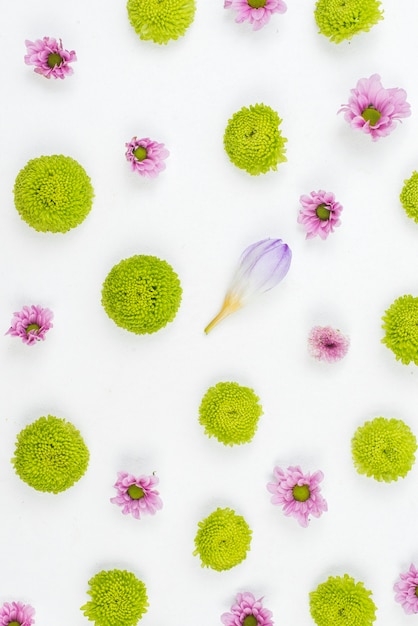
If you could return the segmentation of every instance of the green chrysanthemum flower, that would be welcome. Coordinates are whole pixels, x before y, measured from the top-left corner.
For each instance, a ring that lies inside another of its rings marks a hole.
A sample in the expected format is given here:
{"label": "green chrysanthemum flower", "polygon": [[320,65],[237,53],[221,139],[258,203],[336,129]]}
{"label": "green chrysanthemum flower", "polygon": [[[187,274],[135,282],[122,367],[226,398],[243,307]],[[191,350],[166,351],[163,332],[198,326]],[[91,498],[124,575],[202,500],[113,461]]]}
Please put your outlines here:
{"label": "green chrysanthemum flower", "polygon": [[159,44],[167,44],[169,40],[174,40],[184,35],[186,31],[193,21],[196,7],[195,0],[128,0],[127,5],[128,16],[131,24],[139,36],[143,40],[151,40]]}
{"label": "green chrysanthemum flower", "polygon": [[398,360],[407,365],[412,361],[418,366],[418,298],[411,295],[404,295],[395,300],[386,312],[382,319],[384,323],[382,327],[385,331],[385,335],[382,339],[382,343],[392,350]]}
{"label": "green chrysanthemum flower", "polygon": [[18,434],[14,457],[12,459],[12,463],[18,476],[29,485],[39,491],[57,493],[64,491],[78,481],[84,474],[87,468],[89,460],[89,452],[79,432],[73,424],[63,419],[48,415],[40,418],[25,428]]}
{"label": "green chrysanthemum flower", "polygon": [[259,399],[251,388],[242,386],[234,382],[220,382],[208,390],[202,400],[199,411],[200,416],[199,421],[205,428],[205,432],[209,437],[214,436],[225,445],[230,445],[246,443],[251,441],[256,431],[259,417],[263,414],[262,407],[258,404]]}
{"label": "green chrysanthemum flower", "polygon": [[153,256],[137,255],[123,260],[112,268],[105,280],[102,291],[102,304],[109,317],[119,326],[129,331],[137,334],[154,333],[165,326],[174,319],[181,301],[182,290],[178,276],[167,262]]}
{"label": "green chrysanthemum flower", "polygon": [[202,567],[209,567],[217,571],[228,570],[242,562],[246,557],[247,552],[250,548],[251,538],[252,532],[248,525],[243,517],[238,515],[232,510],[228,508],[222,509],[219,508],[206,518],[198,523],[199,528],[195,538],[195,543],[196,549],[193,554],[200,556]]}
{"label": "green chrysanthemum flower", "polygon": [[414,170],[410,178],[404,181],[404,185],[401,192],[400,196],[400,200],[405,211],[408,216],[418,223],[418,172]]}
{"label": "green chrysanthemum flower", "polygon": [[335,43],[339,43],[346,39],[350,39],[355,35],[363,31],[369,31],[377,22],[384,18],[380,9],[381,2],[377,0],[318,0],[316,4],[315,13],[315,19],[321,33]]}
{"label": "green chrysanthemum flower", "polygon": [[233,164],[253,175],[257,175],[273,170],[277,170],[277,164],[286,161],[284,144],[288,140],[282,136],[278,128],[282,120],[272,108],[263,104],[257,104],[244,107],[233,115],[229,121],[224,134],[224,144],[225,150]]}
{"label": "green chrysanthemum flower", "polygon": [[329,577],[327,581],[319,585],[315,591],[310,592],[310,610],[312,618],[318,626],[371,626],[375,620],[376,606],[371,598],[371,591],[367,590],[362,582],[357,582],[345,573],[344,577]]}
{"label": "green chrysanthemum flower", "polygon": [[37,231],[44,232],[59,232],[64,233],[82,223],[91,210],[94,194],[90,179],[80,164],[70,157],[60,155],[44,156],[30,160],[17,176],[14,188],[14,198],[16,208],[22,219]]}
{"label": "green chrysanthemum flower", "polygon": [[352,440],[352,454],[354,463],[358,472],[369,476],[373,476],[376,480],[390,482],[406,476],[415,461],[415,454],[417,447],[417,441],[411,430],[402,420],[377,417],[371,421],[367,421],[363,426],[358,428]]}
{"label": "green chrysanthemum flower", "polygon": [[134,574],[125,570],[114,569],[101,571],[89,580],[90,589],[87,593],[91,596],[91,600],[81,607],[84,614],[90,621],[94,621],[97,626],[135,626],[140,618],[147,612],[148,600],[145,583],[136,578]]}

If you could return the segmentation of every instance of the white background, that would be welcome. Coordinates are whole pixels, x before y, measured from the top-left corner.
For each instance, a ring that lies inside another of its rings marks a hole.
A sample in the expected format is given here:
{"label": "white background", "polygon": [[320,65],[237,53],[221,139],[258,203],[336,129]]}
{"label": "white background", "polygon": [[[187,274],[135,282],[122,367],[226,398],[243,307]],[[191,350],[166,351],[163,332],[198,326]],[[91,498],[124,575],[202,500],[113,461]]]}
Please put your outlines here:
{"label": "white background", "polygon": [[[417,295],[418,225],[406,217],[398,198],[404,181],[418,165],[417,1],[385,0],[385,19],[369,31],[337,46],[316,32],[313,0],[289,1],[287,14],[274,16],[261,32],[235,23],[233,12],[224,10],[221,2],[197,2],[195,21],[183,38],[166,46],[140,41],[129,23],[124,2],[23,0],[3,3],[0,66],[2,88],[0,130],[0,330],[8,331],[13,311],[37,303],[55,311],[54,326],[44,342],[29,348],[16,338],[0,337],[1,380],[0,413],[0,603],[19,599],[36,607],[36,625],[80,626],[89,623],[78,608],[87,601],[88,580],[99,570],[117,567],[131,570],[147,585],[150,606],[141,623],[145,626],[183,625],[215,626],[241,590],[264,597],[277,625],[310,626],[309,592],[330,575],[351,575],[373,591],[379,626],[404,625],[413,621],[394,600],[392,588],[399,573],[418,561],[418,465],[402,480],[386,485],[357,474],[351,461],[350,439],[358,426],[377,416],[401,418],[418,434],[416,365],[403,366],[382,343],[381,317],[394,299],[406,293]],[[65,235],[37,233],[20,219],[13,205],[13,180],[29,159],[45,154],[65,154],[81,162],[96,189],[93,210],[81,226]],[[101,309],[101,285],[112,265],[134,254],[153,254],[171,263],[183,285],[183,302],[174,322],[156,334],[138,337],[117,327]],[[17,433],[41,415],[64,417],[79,429],[92,455],[87,473],[74,487],[59,495],[37,493],[16,476],[10,463]],[[265,176],[253,177],[231,165],[223,150],[223,134],[228,118],[241,107],[262,101],[280,113],[289,161]],[[202,330],[218,310],[242,250],[265,237],[280,237],[292,247],[293,263],[285,281],[205,336]],[[208,387],[226,379],[254,388],[265,410],[252,444],[229,449],[206,437],[198,421],[198,406]],[[405,88],[413,113],[388,137],[376,142],[350,127],[337,112],[359,79],[379,72],[384,86]],[[243,564],[223,573],[201,568],[193,552],[197,523],[219,506],[234,508],[253,528],[252,548]],[[325,472],[322,491],[330,510],[305,529],[272,505],[266,486],[275,464]],[[118,470],[159,475],[163,510],[137,521],[110,503]],[[319,189],[331,190],[344,207],[341,227],[326,240],[305,240],[304,228],[296,223],[300,195]],[[78,52],[73,77],[49,82],[24,64],[25,41],[47,36],[62,38],[65,48]],[[135,135],[163,142],[170,151],[166,170],[156,180],[145,180],[132,173],[124,157],[125,143]],[[351,338],[351,349],[343,362],[329,365],[313,361],[307,353],[307,333],[314,324],[338,327]]]}

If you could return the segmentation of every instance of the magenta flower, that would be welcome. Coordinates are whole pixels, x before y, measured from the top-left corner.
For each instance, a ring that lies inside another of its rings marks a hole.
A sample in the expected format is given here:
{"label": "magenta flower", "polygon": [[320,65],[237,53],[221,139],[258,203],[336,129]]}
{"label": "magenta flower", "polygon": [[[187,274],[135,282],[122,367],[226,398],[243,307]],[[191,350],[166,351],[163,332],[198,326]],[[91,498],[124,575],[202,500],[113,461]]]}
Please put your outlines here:
{"label": "magenta flower", "polygon": [[10,603],[6,602],[0,608],[0,626],[31,626],[34,622],[33,616],[35,612],[34,608],[26,603],[26,605],[20,602],[14,602]]}
{"label": "magenta flower", "polygon": [[329,326],[325,327],[316,326],[312,328],[308,338],[308,348],[311,355],[318,360],[322,361],[333,362],[339,361],[347,354],[350,343],[349,339],[343,335],[340,331]]}
{"label": "magenta flower", "polygon": [[286,275],[290,267],[292,257],[292,253],[288,245],[283,243],[281,239],[265,239],[247,247],[241,255],[240,262],[225,297],[220,311],[204,330],[206,334],[219,322],[248,303],[256,295],[268,291],[277,285]]}
{"label": "magenta flower", "polygon": [[114,486],[117,491],[117,496],[110,499],[111,502],[122,507],[122,513],[126,515],[130,513],[138,520],[142,514],[148,513],[153,515],[158,510],[162,508],[162,502],[159,496],[159,492],[153,488],[158,484],[159,480],[155,475],[148,476],[142,475],[137,478],[132,475],[125,472],[118,472],[118,479]]}
{"label": "magenta flower", "polygon": [[318,192],[312,191],[310,195],[303,195],[299,198],[303,208],[300,210],[297,221],[304,226],[307,233],[305,239],[309,239],[318,235],[322,239],[326,239],[330,233],[334,232],[334,228],[341,224],[339,217],[343,209],[340,203],[335,201],[335,197],[333,193],[320,190]]}
{"label": "magenta flower", "polygon": [[132,171],[136,171],[141,175],[146,177],[155,178],[159,173],[165,169],[164,159],[169,156],[169,152],[164,145],[147,138],[137,139],[135,136],[130,142],[125,144],[127,149],[125,155],[127,160],[130,162]]}
{"label": "magenta flower", "polygon": [[224,626],[273,626],[272,613],[270,610],[263,608],[262,603],[262,598],[256,600],[253,594],[248,592],[237,593],[236,602],[231,608],[231,612],[222,614],[221,619]]}
{"label": "magenta flower", "polygon": [[396,127],[396,120],[412,115],[410,105],[406,100],[407,93],[402,89],[394,88],[386,89],[382,86],[379,74],[375,74],[368,78],[364,78],[359,80],[355,89],[352,89],[348,104],[343,105],[339,112],[344,111],[346,120],[354,129],[360,129],[364,132],[371,135],[373,142],[387,135]]}
{"label": "magenta flower", "polygon": [[400,579],[394,584],[395,600],[401,604],[402,604],[405,613],[409,614],[418,613],[418,571],[412,563],[408,571],[400,574]]}
{"label": "magenta flower", "polygon": [[26,64],[35,66],[35,72],[44,76],[49,79],[50,77],[63,79],[68,75],[73,74],[73,70],[69,63],[77,60],[75,51],[63,50],[62,41],[60,38],[59,44],[55,38],[45,37],[41,40],[39,39],[34,42],[28,40],[24,41],[27,48],[27,53],[24,58]]}
{"label": "magenta flower", "polygon": [[268,491],[273,494],[271,502],[276,505],[282,505],[284,514],[295,517],[303,527],[308,527],[309,516],[320,517],[323,512],[328,510],[327,503],[320,493],[319,483],[323,480],[323,473],[319,470],[312,475],[308,474],[304,474],[299,466],[292,466],[284,470],[276,466],[273,471],[275,482],[271,482],[267,484]]}
{"label": "magenta flower", "polygon": [[253,29],[258,30],[268,23],[272,14],[275,13],[286,13],[287,7],[283,0],[225,0],[224,4],[224,8],[231,8],[237,12],[236,22],[241,23],[247,21],[253,24]]}
{"label": "magenta flower", "polygon": [[46,308],[43,308],[39,305],[33,305],[29,306],[24,306],[20,312],[15,312],[9,329],[5,334],[9,334],[16,337],[21,337],[22,341],[28,345],[32,345],[41,340],[44,340],[47,331],[54,326],[51,321],[53,318],[53,312]]}

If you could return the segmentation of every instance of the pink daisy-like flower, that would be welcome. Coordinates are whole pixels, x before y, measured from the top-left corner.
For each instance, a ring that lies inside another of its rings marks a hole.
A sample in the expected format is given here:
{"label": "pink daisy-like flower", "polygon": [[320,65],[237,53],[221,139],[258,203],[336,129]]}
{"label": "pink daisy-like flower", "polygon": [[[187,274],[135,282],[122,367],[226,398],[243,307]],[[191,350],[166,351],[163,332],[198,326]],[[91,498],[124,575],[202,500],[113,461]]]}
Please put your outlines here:
{"label": "pink daisy-like flower", "polygon": [[125,144],[127,149],[125,155],[127,160],[130,162],[132,171],[136,171],[141,175],[146,177],[155,178],[159,173],[165,169],[164,159],[169,156],[169,151],[165,148],[164,144],[158,143],[148,138],[137,139],[135,136],[130,142]]}
{"label": "pink daisy-like flower", "polygon": [[272,616],[272,612],[262,606],[262,598],[256,600],[253,594],[249,592],[242,593],[237,593],[236,602],[231,608],[231,612],[222,614],[221,619],[224,626],[273,626]]}
{"label": "pink daisy-like flower", "polygon": [[323,512],[328,510],[327,504],[324,498],[321,496],[319,483],[323,480],[323,473],[318,471],[313,474],[304,474],[299,466],[291,466],[284,470],[277,466],[273,469],[274,481],[267,484],[268,491],[273,494],[271,502],[276,505],[282,505],[284,514],[295,517],[303,527],[308,527],[309,516],[320,517]]}
{"label": "pink daisy-like flower", "polygon": [[407,95],[405,90],[397,88],[386,89],[382,86],[379,74],[375,74],[368,78],[359,79],[356,88],[352,89],[348,104],[343,105],[339,112],[344,111],[346,120],[354,129],[360,129],[371,136],[373,141],[388,135],[396,127],[396,121],[411,115],[411,106],[406,100]]}
{"label": "pink daisy-like flower", "polygon": [[0,608],[0,626],[31,626],[34,622],[33,616],[35,612],[34,608],[26,603],[26,605],[20,602],[14,602],[10,603],[6,602]]}
{"label": "pink daisy-like flower", "polygon": [[117,496],[110,499],[111,502],[122,507],[122,514],[132,514],[136,519],[140,519],[141,514],[149,513],[153,515],[158,510],[162,508],[162,501],[159,496],[159,492],[153,488],[158,484],[159,480],[155,475],[148,476],[142,475],[138,478],[125,472],[118,472],[118,479],[114,486],[117,491]]}
{"label": "pink daisy-like flower", "polygon": [[272,14],[275,13],[286,13],[287,7],[283,0],[225,0],[224,4],[224,8],[231,8],[237,12],[236,22],[241,23],[247,21],[253,24],[253,29],[258,30],[268,23]]}
{"label": "pink daisy-like flower", "polygon": [[418,613],[418,571],[412,563],[408,571],[400,574],[400,579],[394,584],[395,600],[401,604],[402,604],[405,613],[409,614]]}
{"label": "pink daisy-like flower", "polygon": [[63,79],[67,76],[73,74],[73,70],[69,63],[77,60],[75,51],[70,51],[63,49],[62,40],[57,41],[55,38],[45,37],[34,42],[26,40],[27,53],[24,58],[26,64],[35,66],[35,73],[41,74],[47,78]]}
{"label": "pink daisy-like flower", "polygon": [[308,348],[311,355],[318,360],[322,361],[333,362],[339,361],[347,354],[350,343],[349,339],[343,335],[340,331],[329,326],[326,327],[316,326],[311,329],[308,339]]}
{"label": "pink daisy-like flower", "polygon": [[342,205],[336,201],[333,193],[320,190],[318,192],[312,191],[310,195],[301,195],[300,202],[303,208],[300,209],[297,221],[305,227],[307,233],[305,239],[309,239],[318,235],[322,239],[326,239],[330,233],[334,232],[334,228],[341,224],[339,217],[343,209]]}
{"label": "pink daisy-like flower", "polygon": [[20,312],[15,312],[9,329],[5,334],[9,334],[16,337],[21,337],[22,341],[28,345],[32,345],[41,340],[45,340],[45,336],[48,330],[53,327],[52,321],[54,313],[47,308],[43,308],[39,305],[32,305],[30,306],[24,306]]}

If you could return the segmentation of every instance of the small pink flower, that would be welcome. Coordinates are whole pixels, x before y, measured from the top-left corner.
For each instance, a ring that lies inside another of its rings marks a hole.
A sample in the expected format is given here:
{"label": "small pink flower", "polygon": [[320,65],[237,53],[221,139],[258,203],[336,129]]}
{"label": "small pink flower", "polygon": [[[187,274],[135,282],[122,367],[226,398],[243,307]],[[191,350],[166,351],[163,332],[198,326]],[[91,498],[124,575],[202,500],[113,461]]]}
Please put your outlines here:
{"label": "small pink flower", "polygon": [[307,233],[305,239],[309,239],[318,235],[322,239],[326,239],[330,233],[334,232],[334,228],[341,224],[339,217],[343,209],[340,203],[335,201],[335,197],[333,193],[320,190],[318,192],[312,191],[310,195],[301,195],[300,202],[303,208],[300,209],[297,221],[305,227]]}
{"label": "small pink flower", "polygon": [[311,355],[318,360],[322,361],[333,362],[341,360],[348,352],[350,342],[348,338],[343,335],[340,331],[328,326],[325,327],[316,326],[312,328],[308,338],[308,347]]}
{"label": "small pink flower", "polygon": [[0,626],[6,626],[18,624],[20,626],[31,626],[34,622],[33,616],[35,612],[34,608],[26,603],[26,605],[20,602],[14,602],[10,603],[6,602],[0,608]]}
{"label": "small pink flower", "polygon": [[360,129],[371,136],[373,141],[388,135],[396,126],[396,120],[412,115],[410,105],[406,100],[407,94],[403,89],[395,88],[386,89],[382,86],[379,74],[375,74],[368,78],[364,78],[359,80],[355,89],[352,89],[348,104],[343,105],[339,112],[344,111],[346,120],[354,129]]}
{"label": "small pink flower", "polygon": [[22,341],[28,345],[32,345],[41,340],[44,340],[48,330],[54,326],[51,322],[53,318],[53,312],[46,308],[43,308],[39,305],[33,305],[29,306],[24,306],[20,312],[15,312],[9,329],[5,334],[9,334],[16,337],[21,337]]}
{"label": "small pink flower", "polygon": [[394,584],[395,600],[401,604],[402,604],[405,613],[409,614],[418,613],[418,571],[412,563],[408,571],[400,574],[400,579]]}
{"label": "small pink flower", "polygon": [[256,600],[253,594],[248,592],[237,593],[236,602],[231,608],[231,613],[222,613],[221,620],[224,626],[273,626],[272,613],[270,610],[263,608],[262,603],[262,598]]}
{"label": "small pink flower", "polygon": [[142,475],[138,478],[125,472],[118,472],[118,479],[114,486],[117,491],[117,496],[110,499],[111,502],[122,507],[122,513],[126,515],[130,513],[138,520],[142,514],[148,513],[153,515],[158,510],[162,508],[162,502],[159,496],[159,492],[153,488],[158,484],[159,480],[155,475],[148,476]]}
{"label": "small pink flower", "polygon": [[248,20],[253,26],[253,30],[258,30],[268,23],[272,14],[275,13],[286,13],[287,7],[283,0],[225,0],[224,4],[224,8],[231,8],[237,12],[236,22],[241,23]]}
{"label": "small pink flower", "polygon": [[130,162],[132,171],[136,171],[141,175],[146,177],[155,178],[159,173],[165,169],[164,159],[169,156],[169,152],[164,145],[147,138],[137,139],[135,136],[130,142],[125,144],[127,149],[125,155],[127,160]]}
{"label": "small pink flower", "polygon": [[34,42],[28,40],[24,41],[27,48],[27,53],[24,58],[26,64],[35,66],[35,72],[44,76],[49,79],[50,77],[63,79],[68,75],[73,74],[73,70],[69,63],[77,60],[75,51],[70,51],[63,49],[61,38],[58,43],[55,38],[45,37],[41,40],[39,39]]}
{"label": "small pink flower", "polygon": [[268,491],[273,494],[271,502],[276,505],[282,505],[284,514],[295,517],[303,527],[308,527],[309,516],[320,517],[323,512],[328,510],[327,504],[324,498],[321,496],[319,483],[323,480],[323,472],[317,471],[311,477],[310,473],[304,474],[299,466],[292,466],[284,470],[276,466],[273,471],[275,481],[267,484]]}

